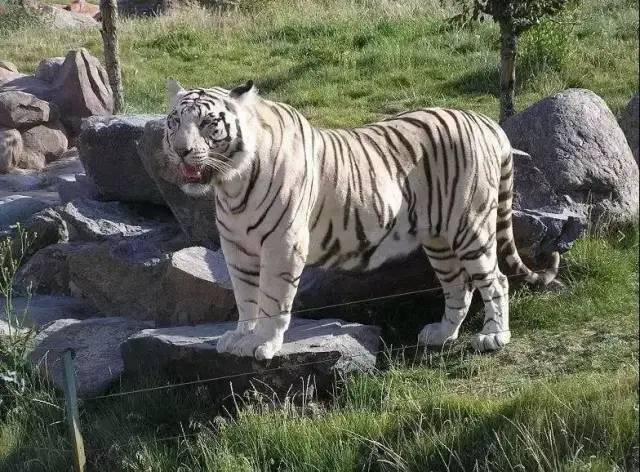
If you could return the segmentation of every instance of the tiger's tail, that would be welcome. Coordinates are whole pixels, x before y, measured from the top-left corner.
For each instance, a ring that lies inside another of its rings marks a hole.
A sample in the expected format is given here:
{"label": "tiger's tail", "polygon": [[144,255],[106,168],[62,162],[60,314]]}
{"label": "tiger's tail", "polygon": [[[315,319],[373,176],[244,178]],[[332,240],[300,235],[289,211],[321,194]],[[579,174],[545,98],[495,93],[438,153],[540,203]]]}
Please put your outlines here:
{"label": "tiger's tail", "polygon": [[509,270],[509,275],[522,276],[527,283],[540,286],[545,286],[557,278],[560,261],[560,256],[558,252],[552,252],[549,266],[541,272],[535,272],[529,269],[522,261],[515,245],[512,223],[513,177],[513,156],[518,155],[529,155],[521,151],[512,148],[501,165],[501,173],[499,189],[496,236],[498,245],[498,254],[505,263]]}

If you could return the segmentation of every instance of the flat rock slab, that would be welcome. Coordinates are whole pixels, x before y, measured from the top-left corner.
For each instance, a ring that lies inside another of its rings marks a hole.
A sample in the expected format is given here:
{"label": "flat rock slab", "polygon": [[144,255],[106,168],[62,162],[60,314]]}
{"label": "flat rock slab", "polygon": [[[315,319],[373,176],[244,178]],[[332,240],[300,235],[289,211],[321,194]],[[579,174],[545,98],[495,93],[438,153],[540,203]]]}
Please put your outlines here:
{"label": "flat rock slab", "polygon": [[48,206],[48,202],[42,201],[36,198],[30,196],[17,194],[12,196],[0,197],[0,230],[6,230],[12,225],[19,223],[23,223],[27,220],[34,214],[42,210]]}
{"label": "flat rock slab", "polygon": [[293,318],[281,350],[271,361],[258,361],[251,357],[242,357],[217,352],[216,345],[221,335],[231,329],[235,329],[236,323],[229,322],[182,327],[144,330],[134,335],[121,345],[126,374],[141,376],[151,372],[176,381],[184,381],[232,376],[232,378],[207,383],[216,398],[221,399],[229,395],[231,382],[234,393],[239,394],[254,386],[264,385],[280,394],[313,386],[318,393],[331,393],[336,377],[356,371],[374,370],[379,346],[380,327],[351,323],[335,319],[311,320]]}
{"label": "flat rock slab", "polygon": [[41,173],[31,171],[27,171],[15,169],[10,173],[0,175],[0,191],[9,192],[14,192],[33,191],[43,188],[46,182],[46,177]]}
{"label": "flat rock slab", "polygon": [[91,318],[83,320],[71,319],[63,319],[53,322],[36,336],[33,349],[28,356],[31,362],[36,363],[56,388],[62,389],[63,383],[63,357],[66,350],[71,348],[75,353],[74,365],[76,372],[76,383],[79,397],[97,395],[110,387],[123,374],[124,366],[120,351],[120,344],[130,336],[140,330],[151,327],[153,323],[137,321],[119,317],[106,317],[104,318]]}
{"label": "flat rock slab", "polygon": [[[83,301],[72,297],[43,295],[34,295],[30,297],[17,297],[12,300],[13,310],[13,316],[17,316],[18,320],[23,327],[30,327],[40,330],[48,324],[57,320],[70,318],[81,319],[92,317],[96,312]],[[0,299],[0,318],[6,319],[6,314],[4,308],[4,299]]]}

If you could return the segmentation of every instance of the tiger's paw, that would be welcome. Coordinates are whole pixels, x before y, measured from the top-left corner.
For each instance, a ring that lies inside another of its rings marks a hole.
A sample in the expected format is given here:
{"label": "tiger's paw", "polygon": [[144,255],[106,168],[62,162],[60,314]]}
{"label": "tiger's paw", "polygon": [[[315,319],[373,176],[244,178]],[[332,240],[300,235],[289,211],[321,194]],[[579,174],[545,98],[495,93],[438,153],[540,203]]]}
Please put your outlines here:
{"label": "tiger's paw", "polygon": [[450,323],[439,322],[435,323],[429,324],[424,327],[418,336],[418,343],[425,346],[442,346],[448,342],[454,342],[458,337],[458,330]]}
{"label": "tiger's paw", "polygon": [[471,338],[471,345],[474,350],[480,352],[493,351],[498,350],[510,342],[511,332],[507,330],[496,333],[478,333]]}
{"label": "tiger's paw", "polygon": [[277,352],[281,349],[283,343],[282,340],[275,340],[271,341],[268,341],[258,346],[255,350],[254,355],[257,360],[267,360],[272,359]]}
{"label": "tiger's paw", "polygon": [[238,333],[230,334],[221,347],[219,342],[218,347],[218,352],[226,352],[237,356],[254,357],[258,360],[265,360],[272,359],[277,352],[282,348],[282,339],[268,340],[260,336],[253,332],[247,333]]}
{"label": "tiger's paw", "polygon": [[231,353],[233,349],[238,343],[242,337],[246,334],[242,331],[235,329],[237,330],[231,330],[226,332],[218,339],[216,347],[217,351],[221,353],[226,352]]}

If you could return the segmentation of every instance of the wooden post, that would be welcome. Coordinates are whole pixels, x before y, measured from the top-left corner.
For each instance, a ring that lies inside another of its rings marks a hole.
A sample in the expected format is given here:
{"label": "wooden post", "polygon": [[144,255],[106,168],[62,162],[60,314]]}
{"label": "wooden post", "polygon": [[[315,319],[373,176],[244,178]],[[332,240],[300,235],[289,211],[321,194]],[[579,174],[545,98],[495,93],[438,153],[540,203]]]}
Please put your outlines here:
{"label": "wooden post", "polygon": [[117,33],[118,9],[116,0],[100,0],[100,7],[102,26],[101,32],[104,46],[105,65],[109,79],[113,94],[114,102],[114,113],[118,114],[122,112],[124,108],[123,90]]}
{"label": "wooden post", "polygon": [[68,349],[64,354],[64,388],[66,411],[66,418],[69,429],[70,440],[72,444],[74,472],[84,472],[86,463],[83,440],[80,429],[79,417],[73,360],[74,354],[72,350]]}

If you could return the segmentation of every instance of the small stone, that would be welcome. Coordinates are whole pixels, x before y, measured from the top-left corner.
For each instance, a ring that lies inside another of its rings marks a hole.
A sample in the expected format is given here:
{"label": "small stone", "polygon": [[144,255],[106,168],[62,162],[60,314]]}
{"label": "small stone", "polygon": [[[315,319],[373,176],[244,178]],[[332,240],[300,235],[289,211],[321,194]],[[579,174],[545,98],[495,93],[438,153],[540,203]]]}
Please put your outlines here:
{"label": "small stone", "polygon": [[56,160],[62,156],[68,147],[68,142],[63,125],[59,122],[53,122],[33,127],[23,132],[22,136],[24,148],[36,153],[41,154],[44,158],[46,162],[51,162]]}
{"label": "small stone", "polygon": [[16,166],[22,169],[33,170],[43,170],[46,165],[46,159],[44,154],[38,152],[31,149],[25,147],[16,164]]}
{"label": "small stone", "polygon": [[19,157],[23,151],[23,143],[22,138],[18,130],[0,127],[0,174],[6,173],[15,167]]}

